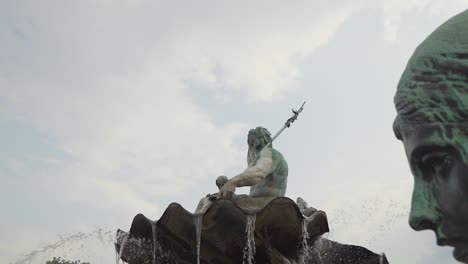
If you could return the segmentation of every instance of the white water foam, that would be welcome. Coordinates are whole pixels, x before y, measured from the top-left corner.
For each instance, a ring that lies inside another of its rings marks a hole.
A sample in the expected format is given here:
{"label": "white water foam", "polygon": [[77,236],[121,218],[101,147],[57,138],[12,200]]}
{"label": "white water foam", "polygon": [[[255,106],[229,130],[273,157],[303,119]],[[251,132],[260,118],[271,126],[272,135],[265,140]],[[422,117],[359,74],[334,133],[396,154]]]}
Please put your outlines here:
{"label": "white water foam", "polygon": [[200,251],[201,241],[202,223],[203,215],[201,214],[197,214],[199,215],[195,215],[193,219],[196,231],[196,244],[197,264],[200,264]]}
{"label": "white water foam", "polygon": [[[118,257],[118,252],[116,252],[114,243],[116,240],[114,228],[94,227],[86,231],[62,235],[55,241],[49,242],[40,246],[33,250],[23,255],[13,262],[9,262],[9,264],[43,264],[55,257],[59,257],[66,260],[74,261],[80,260],[80,263],[87,262],[92,264],[101,263],[113,263]],[[115,251],[115,256],[111,253]]]}
{"label": "white water foam", "polygon": [[[128,239],[128,236],[124,238],[123,241],[120,246],[120,250],[119,250],[116,264],[119,264],[124,250],[126,243]],[[124,263],[123,260],[122,262]]]}
{"label": "white water foam", "polygon": [[253,264],[254,262],[254,256],[256,251],[254,234],[255,230],[255,226],[256,216],[255,214],[253,215],[247,215],[246,232],[245,230],[246,236],[246,243],[243,250],[243,264]]}
{"label": "white water foam", "polygon": [[301,243],[301,247],[299,260],[301,264],[305,264],[305,260],[309,257],[309,251],[310,249],[308,243],[309,236],[307,228],[307,220],[305,219],[303,219],[302,224]]}

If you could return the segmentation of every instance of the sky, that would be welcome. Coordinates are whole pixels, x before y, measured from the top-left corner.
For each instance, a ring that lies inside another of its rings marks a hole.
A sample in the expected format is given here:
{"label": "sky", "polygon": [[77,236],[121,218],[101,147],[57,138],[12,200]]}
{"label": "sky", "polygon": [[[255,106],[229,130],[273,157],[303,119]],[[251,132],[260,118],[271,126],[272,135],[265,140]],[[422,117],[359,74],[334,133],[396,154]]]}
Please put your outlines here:
{"label": "sky", "polygon": [[[360,245],[378,253],[385,252],[390,263],[417,264],[454,264],[451,249],[436,246],[433,232],[411,230],[407,222],[413,182],[402,145],[393,135],[392,124],[395,114],[393,99],[397,83],[412,52],[441,23],[466,9],[468,0],[411,0],[247,1],[65,0],[0,0],[0,181],[0,258],[3,263],[42,263],[52,255],[89,261],[93,264],[114,263],[115,257],[112,246],[113,233],[118,228],[128,230],[134,215],[140,213],[157,220],[171,202],[176,202],[193,212],[200,198],[217,190],[214,182],[218,175],[235,176],[246,167],[246,136],[250,127],[263,126],[275,134],[291,115],[290,109],[307,102],[298,120],[273,143],[289,163],[288,198],[302,197],[312,206],[327,212],[331,231],[326,237],[339,242]],[[249,189],[239,188],[237,193],[246,193]]]}

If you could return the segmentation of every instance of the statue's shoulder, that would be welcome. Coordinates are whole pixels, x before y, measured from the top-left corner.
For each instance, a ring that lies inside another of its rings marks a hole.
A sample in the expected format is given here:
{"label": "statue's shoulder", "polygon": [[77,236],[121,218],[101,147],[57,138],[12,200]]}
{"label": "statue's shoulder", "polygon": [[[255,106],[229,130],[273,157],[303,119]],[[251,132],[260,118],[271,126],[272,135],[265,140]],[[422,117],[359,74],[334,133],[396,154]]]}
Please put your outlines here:
{"label": "statue's shoulder", "polygon": [[282,154],[282,153],[277,150],[273,148],[268,148],[268,152],[270,153],[271,157],[273,160],[275,162],[283,164],[286,166],[287,166],[286,160],[285,159]]}
{"label": "statue's shoulder", "polygon": [[280,155],[282,156],[280,152],[275,149],[271,147],[267,147],[261,150],[260,156],[274,158]]}
{"label": "statue's shoulder", "polygon": [[273,157],[279,157],[283,158],[283,155],[277,150],[273,148],[268,148],[268,149]]}

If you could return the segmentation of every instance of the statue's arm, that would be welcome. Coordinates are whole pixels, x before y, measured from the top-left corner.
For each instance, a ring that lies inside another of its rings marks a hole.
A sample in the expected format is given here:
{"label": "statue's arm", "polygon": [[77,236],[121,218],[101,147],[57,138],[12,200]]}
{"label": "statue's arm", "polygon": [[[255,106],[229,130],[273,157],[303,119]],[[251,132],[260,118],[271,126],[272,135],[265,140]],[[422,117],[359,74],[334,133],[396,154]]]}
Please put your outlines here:
{"label": "statue's arm", "polygon": [[255,185],[259,183],[268,175],[274,171],[274,163],[271,150],[267,149],[261,152],[261,154],[255,166],[249,167],[244,171],[230,180],[235,187],[251,186]]}

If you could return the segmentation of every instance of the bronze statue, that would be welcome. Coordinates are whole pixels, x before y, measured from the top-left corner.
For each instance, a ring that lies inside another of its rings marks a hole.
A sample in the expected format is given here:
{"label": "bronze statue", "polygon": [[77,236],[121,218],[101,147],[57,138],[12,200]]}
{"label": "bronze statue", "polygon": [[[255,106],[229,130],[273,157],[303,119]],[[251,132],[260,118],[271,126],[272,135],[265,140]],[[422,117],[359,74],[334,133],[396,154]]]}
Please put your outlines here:
{"label": "bronze statue", "polygon": [[414,52],[400,80],[394,100],[398,114],[394,123],[395,136],[402,141],[414,178],[414,187],[409,224],[415,230],[431,229],[435,232],[438,245],[454,247],[454,257],[459,261],[468,263],[468,10],[447,21],[432,33]]}
{"label": "bronze statue", "polygon": [[[223,184],[220,190],[220,198],[231,198],[235,191],[235,187],[251,186],[249,197],[275,197],[284,196],[286,192],[288,171],[287,163],[280,152],[276,150],[272,147],[272,139],[268,130],[262,127],[258,127],[249,131],[248,138],[248,144],[249,146],[247,158],[248,166],[244,171]],[[220,176],[216,181],[219,188],[221,182],[226,180],[225,176]]]}
{"label": "bronze statue", "polygon": [[[194,213],[190,213],[177,203],[171,203],[158,221],[153,221],[140,214],[134,217],[129,233],[118,229],[116,247],[118,258],[132,264],[142,263],[189,264],[193,263],[206,264],[265,263],[280,263],[289,264],[297,262],[311,264],[355,264],[359,263],[382,264],[388,263],[384,254],[380,255],[358,246],[341,244],[319,236],[329,231],[326,213],[311,207],[300,197],[295,202],[285,196],[287,184],[288,166],[281,153],[272,147],[272,143],[297,117],[302,110],[304,103],[285,124],[281,130],[272,137],[266,128],[260,127],[250,130],[246,140],[249,146],[247,157],[248,168],[230,180],[224,175],[217,178],[216,184],[220,190],[217,194],[209,195],[201,200]],[[251,186],[250,195],[234,195],[236,187]]]}
{"label": "bronze statue", "polygon": [[305,100],[298,110],[292,110],[294,115],[288,119],[282,129],[272,137],[269,131],[262,127],[258,127],[249,131],[247,142],[249,146],[247,157],[248,166],[246,170],[229,180],[226,176],[221,176],[216,180],[216,184],[220,190],[218,198],[232,198],[237,187],[251,186],[249,197],[253,198],[258,197],[277,197],[284,196],[286,192],[288,171],[287,163],[280,152],[274,149],[272,145],[273,141],[287,128],[289,128],[303,110],[305,104]]}

